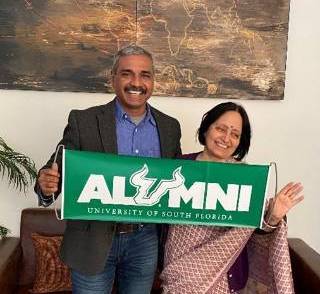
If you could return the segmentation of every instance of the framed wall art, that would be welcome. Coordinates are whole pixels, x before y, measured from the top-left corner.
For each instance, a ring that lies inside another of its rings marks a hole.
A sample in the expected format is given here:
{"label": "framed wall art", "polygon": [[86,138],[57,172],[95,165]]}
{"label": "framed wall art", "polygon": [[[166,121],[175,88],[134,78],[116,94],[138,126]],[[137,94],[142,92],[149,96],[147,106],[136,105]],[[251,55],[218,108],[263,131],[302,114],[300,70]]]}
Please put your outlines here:
{"label": "framed wall art", "polygon": [[278,100],[283,99],[285,80],[285,71],[288,30],[289,0],[271,0],[267,1],[253,0],[143,0],[131,1],[109,0],[2,0],[0,4],[0,89],[11,89],[58,91],[113,92],[110,81],[110,71],[114,54],[122,47],[135,43],[149,50],[154,56],[156,72],[156,79],[154,95],[167,96],[250,99],[265,99]]}

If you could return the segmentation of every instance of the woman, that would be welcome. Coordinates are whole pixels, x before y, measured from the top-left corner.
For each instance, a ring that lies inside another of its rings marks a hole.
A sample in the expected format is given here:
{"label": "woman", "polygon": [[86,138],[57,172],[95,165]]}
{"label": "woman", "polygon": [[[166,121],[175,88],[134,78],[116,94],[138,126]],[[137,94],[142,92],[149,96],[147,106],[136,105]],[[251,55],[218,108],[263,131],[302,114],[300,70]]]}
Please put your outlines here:
{"label": "woman", "polygon": [[[265,217],[263,230],[255,230],[247,228],[234,228],[198,226],[170,226],[166,245],[165,264],[162,276],[164,293],[179,293],[183,294],[208,293],[267,293],[293,293],[290,262],[286,237],[286,225],[284,218],[290,209],[303,199],[301,192],[303,188],[300,183],[288,183],[269,203]],[[204,147],[202,152],[184,155],[182,158],[193,160],[221,162],[240,162],[248,152],[250,146],[251,132],[250,123],[246,112],[243,107],[231,102],[227,102],[218,105],[204,115],[198,133],[198,140]]]}

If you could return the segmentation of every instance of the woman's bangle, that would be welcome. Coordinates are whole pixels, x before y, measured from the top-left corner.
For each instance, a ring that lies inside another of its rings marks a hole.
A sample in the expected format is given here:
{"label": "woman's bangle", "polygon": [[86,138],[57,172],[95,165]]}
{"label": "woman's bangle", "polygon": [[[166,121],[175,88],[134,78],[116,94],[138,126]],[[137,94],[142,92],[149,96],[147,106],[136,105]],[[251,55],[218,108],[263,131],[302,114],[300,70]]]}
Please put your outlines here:
{"label": "woman's bangle", "polygon": [[262,230],[268,233],[269,233],[273,232],[277,227],[278,229],[278,226],[274,226],[269,224],[269,223],[264,220],[263,219],[263,223]]}
{"label": "woman's bangle", "polygon": [[264,226],[265,226],[271,229],[275,229],[278,228],[278,224],[277,226],[271,225],[269,223],[264,220],[263,221]]}

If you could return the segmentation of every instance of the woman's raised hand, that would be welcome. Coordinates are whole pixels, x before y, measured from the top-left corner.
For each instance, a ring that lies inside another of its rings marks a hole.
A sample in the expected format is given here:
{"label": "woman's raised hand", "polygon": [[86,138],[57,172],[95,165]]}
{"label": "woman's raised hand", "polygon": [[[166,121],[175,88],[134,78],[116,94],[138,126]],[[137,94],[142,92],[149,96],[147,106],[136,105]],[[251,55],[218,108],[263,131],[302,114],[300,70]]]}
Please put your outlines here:
{"label": "woman's raised hand", "polygon": [[270,217],[267,224],[274,225],[278,224],[281,220],[289,211],[289,210],[304,199],[304,197],[301,193],[303,189],[302,183],[298,183],[290,182],[279,191],[273,200],[272,210],[271,213]]}

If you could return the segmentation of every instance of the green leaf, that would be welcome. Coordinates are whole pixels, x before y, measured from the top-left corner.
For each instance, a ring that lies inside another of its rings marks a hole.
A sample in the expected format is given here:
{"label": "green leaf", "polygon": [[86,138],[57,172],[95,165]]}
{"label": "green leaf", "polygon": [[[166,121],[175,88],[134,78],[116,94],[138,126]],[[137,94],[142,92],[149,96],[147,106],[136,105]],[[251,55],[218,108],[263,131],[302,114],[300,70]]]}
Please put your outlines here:
{"label": "green leaf", "polygon": [[0,225],[0,236],[2,237],[6,237],[9,232],[10,234],[10,230],[7,228]]}
{"label": "green leaf", "polygon": [[7,176],[10,185],[11,185],[20,191],[26,192],[28,186],[32,184],[35,180],[37,176],[37,171],[34,163],[32,159],[25,155],[21,153],[15,151],[5,143],[5,142],[0,136],[0,173],[2,177]]}

